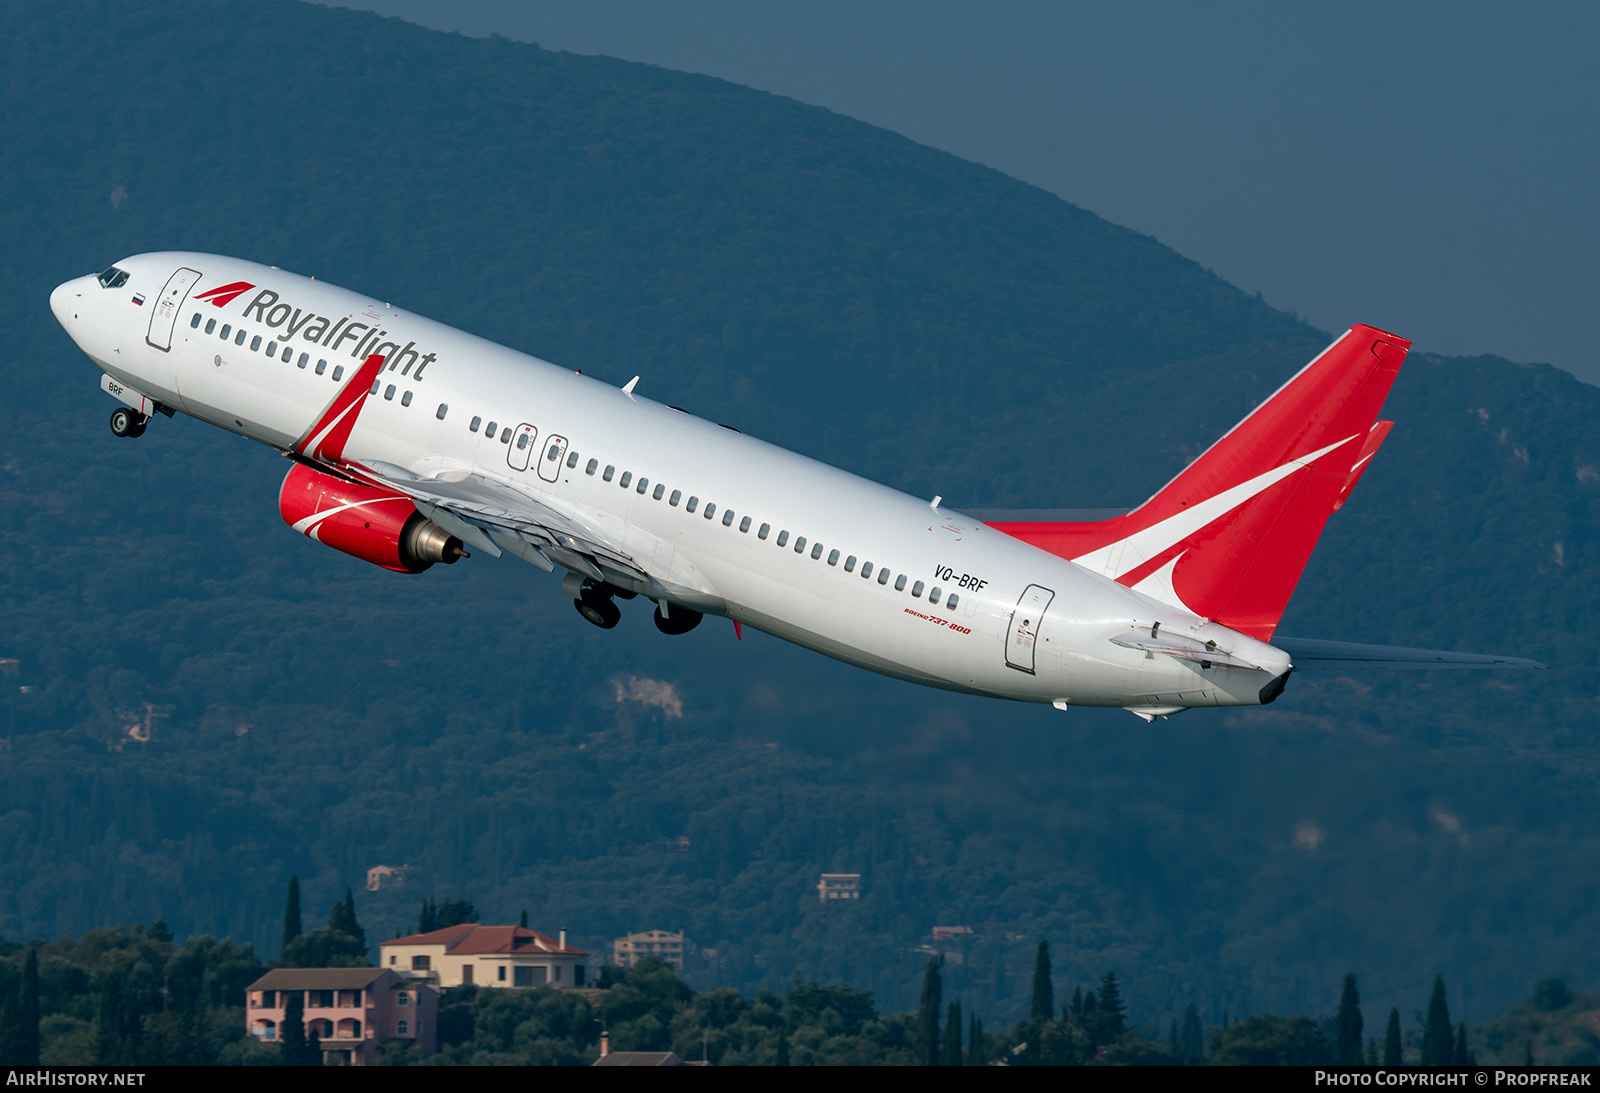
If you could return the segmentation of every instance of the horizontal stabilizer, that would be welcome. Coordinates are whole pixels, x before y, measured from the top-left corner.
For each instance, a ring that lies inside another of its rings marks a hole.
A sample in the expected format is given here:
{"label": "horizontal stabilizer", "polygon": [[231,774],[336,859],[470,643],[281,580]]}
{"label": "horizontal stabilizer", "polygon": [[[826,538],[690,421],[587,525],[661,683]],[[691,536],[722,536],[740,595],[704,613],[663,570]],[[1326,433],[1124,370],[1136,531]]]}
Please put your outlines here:
{"label": "horizontal stabilizer", "polygon": [[1496,669],[1503,668],[1548,669],[1548,665],[1525,658],[1321,640],[1275,637],[1272,644],[1290,656],[1296,671],[1390,669],[1406,670],[1429,669]]}

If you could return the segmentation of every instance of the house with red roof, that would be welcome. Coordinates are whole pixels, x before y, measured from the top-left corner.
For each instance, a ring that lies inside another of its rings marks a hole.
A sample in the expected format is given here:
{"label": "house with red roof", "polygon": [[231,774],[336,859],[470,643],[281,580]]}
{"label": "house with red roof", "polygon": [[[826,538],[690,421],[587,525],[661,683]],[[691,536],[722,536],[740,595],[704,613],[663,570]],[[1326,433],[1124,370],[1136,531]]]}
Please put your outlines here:
{"label": "house with red roof", "polygon": [[300,994],[305,1034],[319,1037],[325,1063],[337,1065],[375,1065],[386,1045],[416,1046],[421,1058],[430,1056],[435,1052],[437,996],[434,990],[383,968],[352,968],[274,969],[246,987],[247,1027],[252,1036],[265,1041],[279,1041],[291,994]]}
{"label": "house with red roof", "polygon": [[424,982],[438,989],[471,984],[490,987],[514,988],[547,985],[563,989],[587,986],[588,952],[569,946],[564,929],[556,939],[521,926],[488,926],[470,922],[380,943],[380,966],[416,982]]}

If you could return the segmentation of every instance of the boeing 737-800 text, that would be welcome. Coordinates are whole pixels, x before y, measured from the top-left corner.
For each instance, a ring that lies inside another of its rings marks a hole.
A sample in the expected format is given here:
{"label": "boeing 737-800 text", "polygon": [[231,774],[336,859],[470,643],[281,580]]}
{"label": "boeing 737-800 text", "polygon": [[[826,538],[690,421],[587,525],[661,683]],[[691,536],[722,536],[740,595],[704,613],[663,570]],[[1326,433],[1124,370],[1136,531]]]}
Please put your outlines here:
{"label": "boeing 737-800 text", "polygon": [[1049,704],[1123,707],[1146,719],[1194,707],[1268,704],[1282,691],[1293,668],[1324,664],[1501,666],[1531,661],[1273,638],[1275,629],[1321,530],[1367,468],[1392,423],[1376,418],[1410,343],[1373,327],[1354,326],[1142,507],[1108,521],[989,523],[901,493],[638,396],[632,381],[620,389],[329,284],[243,260],[196,253],[150,253],[58,286],[50,305],[72,338],[104,372],[101,386],[121,403],[110,417],[113,433],[138,437],[154,415],[179,411],[276,448],[292,461],[278,498],[284,520],[310,538],[391,570],[412,573],[477,552],[513,555],[546,571],[565,570],[563,589],[590,623],[611,628],[621,616],[616,599],[649,598],[663,633],[682,634],[713,613],[883,674],[947,689]]}

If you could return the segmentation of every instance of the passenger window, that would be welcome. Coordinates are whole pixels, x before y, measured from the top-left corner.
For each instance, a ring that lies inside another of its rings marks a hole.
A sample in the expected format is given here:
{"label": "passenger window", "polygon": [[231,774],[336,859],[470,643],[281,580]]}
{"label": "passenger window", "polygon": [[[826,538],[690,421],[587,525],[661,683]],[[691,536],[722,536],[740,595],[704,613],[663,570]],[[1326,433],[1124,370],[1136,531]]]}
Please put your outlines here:
{"label": "passenger window", "polygon": [[856,557],[852,555],[846,558],[844,568],[846,572],[854,572],[857,561]]}
{"label": "passenger window", "polygon": [[576,467],[579,461],[579,455],[575,452],[569,452],[566,464],[569,470]]}
{"label": "passenger window", "polygon": [[815,543],[811,553],[812,560],[816,560],[820,559],[824,548],[822,543]]}
{"label": "passenger window", "polygon": [[632,472],[624,472],[620,479],[620,487],[626,489],[630,485],[632,478]]}
{"label": "passenger window", "polygon": [[[560,444],[552,444],[547,453],[546,460],[550,462],[558,462],[561,453]],[[570,462],[576,463],[575,459]]]}
{"label": "passenger window", "polygon": [[713,503],[707,503],[704,513],[704,518],[708,520],[712,519],[716,512],[716,505]]}
{"label": "passenger window", "polygon": [[735,515],[734,510],[725,510],[722,521],[723,527],[728,527],[732,525]]}
{"label": "passenger window", "polygon": [[259,351],[262,340],[261,336],[257,335],[251,339],[250,346],[251,351]]}
{"label": "passenger window", "polygon": [[835,549],[830,552],[828,558],[828,565],[832,566],[836,566],[839,560],[840,554],[839,550]]}
{"label": "passenger window", "polygon": [[648,478],[640,477],[636,486],[636,493],[641,495],[645,494],[648,488],[649,482]]}
{"label": "passenger window", "polygon": [[309,362],[309,357],[307,353],[303,352],[299,355],[297,362],[297,367],[301,369],[305,369]]}
{"label": "passenger window", "polygon": [[285,346],[283,349],[281,358],[283,363],[290,363],[293,357],[293,351],[291,347]]}
{"label": "passenger window", "polygon": [[482,421],[481,416],[474,416],[469,423],[469,431],[476,433],[479,429]]}
{"label": "passenger window", "polygon": [[807,541],[805,537],[801,536],[796,538],[794,548],[793,547],[795,553],[799,554],[804,552]]}
{"label": "passenger window", "polygon": [[925,587],[925,583],[919,579],[913,584],[912,591],[913,598],[920,598]]}
{"label": "passenger window", "polygon": [[758,539],[763,541],[767,539],[770,531],[770,524],[766,523],[763,523],[758,530]]}
{"label": "passenger window", "polygon": [[518,436],[517,441],[517,448],[520,450],[524,450],[528,447],[529,441],[528,435],[524,433]]}
{"label": "passenger window", "polygon": [[322,375],[325,373],[327,366],[327,361],[324,359],[319,359],[314,372],[318,375]]}
{"label": "passenger window", "polygon": [[396,386],[391,384],[385,389],[383,397],[387,401],[392,401],[394,395],[396,390]]}
{"label": "passenger window", "polygon": [[216,328],[216,321],[214,318],[207,320],[204,331],[205,334],[212,334]]}
{"label": "passenger window", "polygon": [[369,393],[375,395],[379,392],[381,385],[381,379],[377,379],[375,378],[370,389]]}
{"label": "passenger window", "polygon": [[748,533],[752,522],[750,517],[746,516],[741,519],[739,529],[741,533]]}
{"label": "passenger window", "polygon": [[246,339],[248,333],[241,328],[237,332],[234,340],[234,344],[242,346]]}
{"label": "passenger window", "polygon": [[591,458],[586,465],[585,470],[585,475],[592,476],[596,473],[598,466],[598,460]]}
{"label": "passenger window", "polygon": [[676,489],[671,492],[668,501],[669,505],[675,507],[679,504],[681,497],[681,491]]}
{"label": "passenger window", "polygon": [[495,438],[498,430],[497,423],[490,421],[485,428],[485,436],[491,440]]}
{"label": "passenger window", "polygon": [[869,561],[862,564],[861,575],[864,578],[870,578],[874,569],[874,565]]}
{"label": "passenger window", "polygon": [[401,401],[402,406],[410,406],[413,396],[413,392],[407,391],[403,393]]}
{"label": "passenger window", "polygon": [[448,409],[447,404],[441,403],[436,412],[436,418],[439,420],[444,420]]}
{"label": "passenger window", "polygon": [[274,341],[269,341],[267,346],[266,353],[267,357],[275,357],[277,353],[277,343]]}
{"label": "passenger window", "polygon": [[959,599],[959,594],[951,594],[946,601],[946,608],[953,611],[957,606]]}
{"label": "passenger window", "polygon": [[934,586],[929,593],[929,603],[936,605],[940,602],[941,591],[938,586]]}
{"label": "passenger window", "polygon": [[334,368],[332,375],[332,380],[336,382],[340,381],[344,373],[344,366],[340,365]]}
{"label": "passenger window", "polygon": [[191,328],[198,328],[201,320],[201,314],[198,312],[194,312],[191,322]]}
{"label": "passenger window", "polygon": [[690,496],[686,504],[686,511],[690,513],[695,512],[699,502],[698,496]]}
{"label": "passenger window", "polygon": [[775,544],[781,547],[786,546],[789,539],[789,532],[785,530],[780,531]]}
{"label": "passenger window", "polygon": [[895,579],[895,590],[898,592],[904,591],[907,581],[906,575],[902,573]]}
{"label": "passenger window", "polygon": [[501,442],[508,445],[510,441],[513,430],[509,425],[501,431]]}
{"label": "passenger window", "polygon": [[652,495],[653,499],[657,501],[661,501],[665,493],[665,489],[664,485],[658,483],[655,488]]}
{"label": "passenger window", "polygon": [[891,575],[891,571],[886,568],[879,569],[878,582],[881,585],[886,585]]}
{"label": "passenger window", "polygon": [[603,482],[611,482],[615,474],[615,469],[614,465],[607,465],[602,475]]}
{"label": "passenger window", "polygon": [[223,340],[227,340],[231,335],[232,331],[231,324],[224,324],[220,332],[220,338]]}

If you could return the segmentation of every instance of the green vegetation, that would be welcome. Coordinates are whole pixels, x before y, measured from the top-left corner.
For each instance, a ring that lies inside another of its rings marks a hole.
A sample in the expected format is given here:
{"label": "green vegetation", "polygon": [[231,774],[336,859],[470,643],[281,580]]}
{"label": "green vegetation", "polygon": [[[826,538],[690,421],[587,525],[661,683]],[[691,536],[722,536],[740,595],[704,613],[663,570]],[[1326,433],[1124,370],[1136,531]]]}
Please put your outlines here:
{"label": "green vegetation", "polygon": [[[682,929],[694,942],[687,981],[741,999],[732,1028],[765,1028],[761,998],[801,983],[853,983],[887,1013],[913,1014],[935,924],[970,925],[941,967],[943,997],[998,1030],[1031,1015],[1036,940],[1052,937],[1053,975],[1101,995],[1041,1019],[1034,1058],[1134,1051],[1098,1030],[1121,991],[1152,1028],[1219,1026],[1225,1014],[1321,1012],[1329,985],[1356,965],[1371,1012],[1418,1007],[1411,995],[1441,969],[1473,1021],[1508,1008],[1547,969],[1589,984],[1600,976],[1589,868],[1600,849],[1593,696],[1600,692],[1600,392],[1550,368],[1414,353],[1385,413],[1400,424],[1312,560],[1285,632],[1521,653],[1556,663],[1555,673],[1296,679],[1275,707],[1137,726],[1126,714],[1022,708],[917,689],[718,625],[664,640],[637,610],[605,635],[580,622],[545,574],[485,557],[413,580],[378,571],[289,532],[273,511],[282,460],[190,420],[158,421],[140,442],[113,440],[95,372],[47,313],[50,287],[134,251],[183,247],[235,253],[313,273],[618,383],[642,373],[640,392],[954,506],[1136,503],[1309,358],[1326,339],[1147,238],[994,172],[827,112],[699,76],[430,32],[350,11],[283,3],[116,5],[73,1],[0,7],[0,52],[11,108],[1,116],[0,395],[8,414],[0,461],[0,938],[99,937],[108,923],[157,920],[271,955],[302,941],[326,961],[413,930],[423,893],[472,892],[488,921],[529,920],[594,952],[638,928]],[[362,896],[363,937],[334,922],[308,935],[277,908],[276,885],[296,874],[310,909],[330,906],[378,865],[410,866],[408,884]],[[870,1018],[854,1034],[783,1024],[770,1050],[804,1063],[865,1035],[882,1059],[917,1050],[916,1018]],[[106,1004],[106,1054],[140,1050],[130,1024],[169,955],[137,958]],[[821,871],[861,872],[863,899],[825,908],[814,895]],[[97,1034],[94,1005],[46,1018],[45,1046]],[[653,680],[673,702],[639,702],[632,680]],[[990,1056],[1024,1040],[993,1032]],[[1305,1048],[1300,1029],[1261,1033]],[[553,1036],[552,1057],[589,1041]],[[55,972],[41,947],[41,998]],[[1118,969],[1112,1000],[1097,975]]]}

